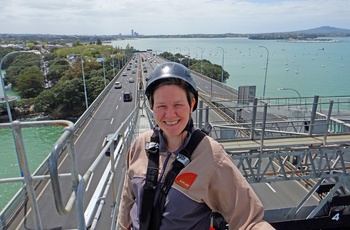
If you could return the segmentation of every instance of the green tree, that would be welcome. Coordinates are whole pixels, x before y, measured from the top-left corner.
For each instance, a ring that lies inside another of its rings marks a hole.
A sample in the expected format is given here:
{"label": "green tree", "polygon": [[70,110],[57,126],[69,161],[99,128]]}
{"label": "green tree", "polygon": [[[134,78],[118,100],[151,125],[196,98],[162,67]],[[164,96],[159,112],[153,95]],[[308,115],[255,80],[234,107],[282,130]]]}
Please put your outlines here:
{"label": "green tree", "polygon": [[20,96],[23,98],[33,98],[37,96],[44,89],[43,85],[45,78],[41,71],[40,70],[37,66],[33,66],[27,68],[20,72],[19,76],[16,78],[15,83],[16,83],[15,90],[19,92]]}
{"label": "green tree", "polygon": [[34,105],[34,111],[39,113],[43,113],[51,116],[57,107],[59,103],[58,102],[55,95],[54,90],[44,90],[35,98]]}
{"label": "green tree", "polygon": [[29,67],[31,67],[36,66],[39,70],[40,71],[42,60],[41,61],[41,56],[33,53],[17,53],[19,54],[14,54],[8,57],[15,56],[12,62],[6,71],[6,78],[8,82],[12,83],[15,88],[17,83],[16,79],[23,70]]}
{"label": "green tree", "polygon": [[69,68],[71,68],[71,66],[68,60],[67,59],[63,59],[57,58],[48,62],[48,70],[49,70],[46,76],[49,81],[56,82],[60,80],[64,75]]}
{"label": "green tree", "polygon": [[88,99],[90,105],[98,96],[102,91],[104,88],[104,80],[103,76],[98,76],[100,77],[93,77],[87,80],[87,83]]}
{"label": "green tree", "polygon": [[80,40],[76,40],[73,44],[73,47],[82,46],[83,45]]}
{"label": "green tree", "polygon": [[54,53],[47,53],[49,54],[45,54],[43,58],[44,61],[51,61],[56,59],[57,57],[58,59],[58,55]]}
{"label": "green tree", "polygon": [[[220,65],[214,64],[213,64],[209,61],[204,59],[202,62],[202,74],[212,78],[220,82],[221,82],[222,68]],[[195,63],[190,66],[190,69],[199,73],[200,73],[201,69],[201,62],[199,61],[195,61]],[[224,74],[223,78],[224,82],[229,78],[229,74],[228,72],[224,70]]]}
{"label": "green tree", "polygon": [[57,114],[62,117],[79,116],[85,111],[85,103],[84,96],[83,83],[80,78],[79,80],[77,78],[70,81],[67,81],[62,84],[59,85],[54,91],[57,96],[59,104],[56,110]]}

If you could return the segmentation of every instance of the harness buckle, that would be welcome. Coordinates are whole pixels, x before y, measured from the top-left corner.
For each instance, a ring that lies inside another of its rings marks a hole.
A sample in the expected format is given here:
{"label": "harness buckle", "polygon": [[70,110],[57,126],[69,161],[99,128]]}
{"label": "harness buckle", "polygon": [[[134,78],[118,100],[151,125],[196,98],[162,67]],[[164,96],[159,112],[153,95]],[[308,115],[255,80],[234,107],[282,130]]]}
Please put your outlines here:
{"label": "harness buckle", "polygon": [[177,153],[176,160],[178,161],[185,167],[190,163],[190,159],[184,155],[179,153],[178,155]]}
{"label": "harness buckle", "polygon": [[148,153],[152,153],[152,154],[157,152],[157,151],[159,147],[159,143],[155,142],[146,142],[146,144],[145,148]]}

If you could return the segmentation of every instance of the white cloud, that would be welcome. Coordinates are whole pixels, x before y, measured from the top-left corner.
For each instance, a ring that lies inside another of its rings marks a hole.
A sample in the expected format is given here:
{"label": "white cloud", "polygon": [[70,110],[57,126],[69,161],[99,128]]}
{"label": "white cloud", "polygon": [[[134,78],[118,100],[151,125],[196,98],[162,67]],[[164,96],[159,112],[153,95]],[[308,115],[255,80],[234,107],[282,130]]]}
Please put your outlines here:
{"label": "white cloud", "polygon": [[348,28],[350,24],[350,17],[348,11],[350,7],[350,1],[338,0],[267,0],[263,1],[253,0],[195,0],[191,1],[185,0],[125,0],[121,1],[111,0],[52,0],[48,1],[40,0],[33,1],[21,0],[2,2],[2,12],[0,16],[1,33],[38,33],[61,34],[130,34],[132,29],[141,34],[178,34],[201,33],[246,33],[281,32],[306,29],[327,25],[342,28]]}

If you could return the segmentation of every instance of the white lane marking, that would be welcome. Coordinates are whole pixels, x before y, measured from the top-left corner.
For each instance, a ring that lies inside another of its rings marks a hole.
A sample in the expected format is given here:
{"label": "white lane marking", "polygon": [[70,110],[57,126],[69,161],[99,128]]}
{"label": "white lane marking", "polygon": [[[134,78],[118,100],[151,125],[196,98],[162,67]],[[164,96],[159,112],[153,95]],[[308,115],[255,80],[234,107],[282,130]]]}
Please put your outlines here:
{"label": "white lane marking", "polygon": [[110,124],[113,124],[114,118],[112,118]]}
{"label": "white lane marking", "polygon": [[272,187],[270,184],[266,183],[265,183],[275,194],[276,192]]}
{"label": "white lane marking", "polygon": [[116,111],[118,109],[119,105],[117,105],[116,107]]}
{"label": "white lane marking", "polygon": [[88,191],[90,185],[93,177],[94,173],[91,173],[91,175],[87,184],[86,187],[85,191]]}
{"label": "white lane marking", "polygon": [[287,120],[286,119],[279,115],[275,114],[272,114],[275,116],[283,120]]}

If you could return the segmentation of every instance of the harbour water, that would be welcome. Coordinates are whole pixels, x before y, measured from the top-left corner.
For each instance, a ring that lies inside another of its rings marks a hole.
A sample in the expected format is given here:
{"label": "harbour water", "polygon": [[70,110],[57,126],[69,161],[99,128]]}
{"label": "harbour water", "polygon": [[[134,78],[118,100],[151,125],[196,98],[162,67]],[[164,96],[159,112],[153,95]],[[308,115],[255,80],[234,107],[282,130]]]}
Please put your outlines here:
{"label": "harbour water", "polygon": [[[63,127],[42,127],[38,128],[24,128],[22,132],[25,147],[28,158],[28,162],[30,170],[32,174],[48,155],[51,151],[55,142],[56,142],[63,131]],[[21,175],[19,169],[14,142],[12,131],[9,129],[0,129],[0,178],[18,177]],[[22,184],[21,182],[17,183],[0,183],[0,210],[5,206],[12,197],[18,190]]]}
{"label": "harbour water", "polygon": [[[292,88],[298,91],[302,97],[311,97],[315,95],[324,96],[350,95],[350,38],[332,38],[337,42],[293,42],[270,40],[251,40],[247,38],[218,38],[214,39],[204,38],[181,38],[171,39],[156,38],[112,41],[111,45],[125,48],[128,44],[138,50],[144,50],[151,49],[157,53],[168,52],[186,55],[190,54],[190,57],[200,60],[201,58],[206,59],[218,65],[222,65],[222,60],[224,60],[224,69],[231,75],[225,84],[237,89],[238,86],[249,85],[256,85],[257,89],[257,97],[262,97],[265,74],[267,51],[269,55],[265,97],[297,97],[296,93],[292,91],[279,91],[276,89],[284,87]],[[224,51],[224,58],[223,57],[222,48]]]}
{"label": "harbour water", "polygon": [[[311,97],[315,95],[324,96],[331,96],[350,95],[350,38],[333,38],[337,42],[292,42],[269,40],[251,40],[244,38],[237,38],[197,39],[191,38],[161,39],[151,38],[149,39],[117,40],[110,43],[114,46],[125,48],[128,44],[138,50],[144,50],[151,49],[158,54],[162,52],[180,53],[199,60],[203,58],[221,66],[224,59],[224,69],[231,74],[226,84],[234,88],[245,85],[255,85],[257,89],[257,97],[262,97],[266,66],[267,68],[265,97],[297,97],[296,93],[292,91],[279,91],[278,88],[286,87],[294,89],[299,92],[302,97]],[[62,132],[62,127],[44,127],[39,129],[23,129],[25,145],[29,158],[32,173],[48,154]],[[20,175],[11,130],[0,130],[0,178],[9,177],[15,177]],[[21,184],[0,184],[0,211],[17,190]],[[267,53],[269,54],[268,65],[266,65]]]}

